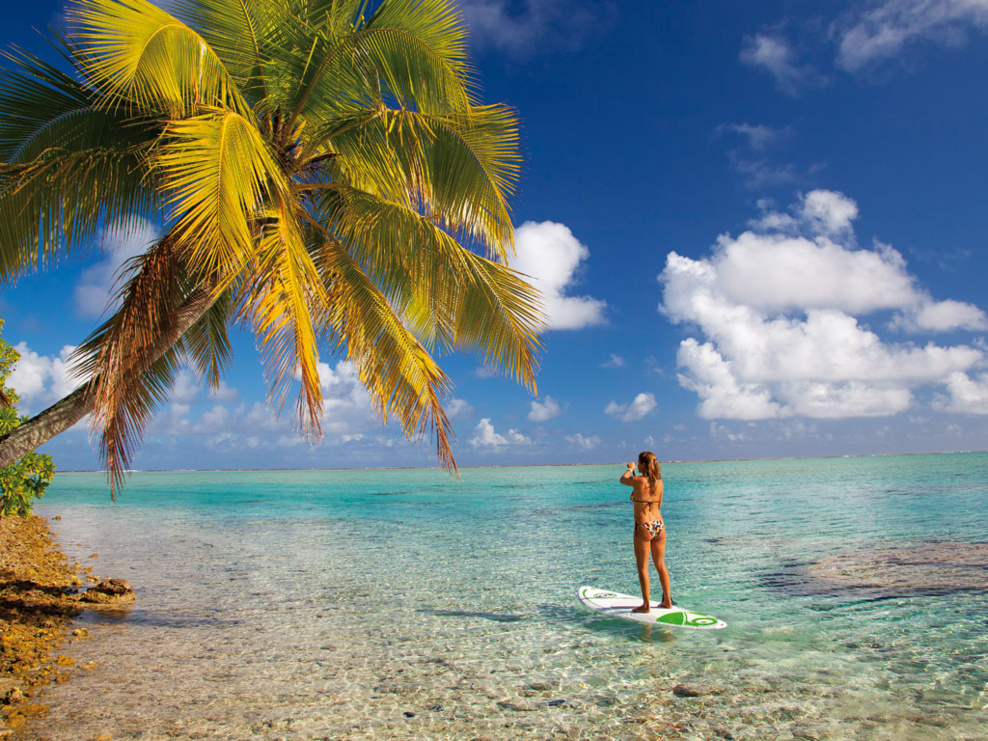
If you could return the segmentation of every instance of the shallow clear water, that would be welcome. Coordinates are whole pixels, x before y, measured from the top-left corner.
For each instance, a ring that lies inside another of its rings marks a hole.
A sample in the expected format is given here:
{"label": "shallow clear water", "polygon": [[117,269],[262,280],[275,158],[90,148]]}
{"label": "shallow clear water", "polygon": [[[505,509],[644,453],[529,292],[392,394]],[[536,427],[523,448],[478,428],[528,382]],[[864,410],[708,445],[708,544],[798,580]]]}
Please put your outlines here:
{"label": "shallow clear water", "polygon": [[464,470],[459,483],[434,470],[135,474],[116,504],[110,504],[101,474],[60,474],[37,510],[50,518],[65,552],[102,576],[128,579],[138,592],[138,604],[128,612],[90,614],[80,619],[92,638],[72,641],[65,653],[96,666],[45,692],[51,712],[24,736],[69,741],[109,734],[114,739],[759,739],[984,739],[988,714],[988,454],[673,464],[664,466],[668,559],[676,602],[728,621],[722,632],[649,627],[589,613],[575,598],[581,583],[636,593],[628,489],[617,484],[623,465]]}

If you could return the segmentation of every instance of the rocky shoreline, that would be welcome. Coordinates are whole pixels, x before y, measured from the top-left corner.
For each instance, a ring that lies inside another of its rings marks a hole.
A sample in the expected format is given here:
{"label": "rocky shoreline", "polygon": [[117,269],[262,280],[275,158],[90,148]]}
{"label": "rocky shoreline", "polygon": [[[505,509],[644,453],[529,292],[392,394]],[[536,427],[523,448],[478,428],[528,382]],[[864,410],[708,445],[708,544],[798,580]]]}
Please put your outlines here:
{"label": "rocky shoreline", "polygon": [[[68,640],[86,639],[89,633],[83,628],[72,629],[72,620],[84,609],[105,606],[122,607],[134,602],[134,592],[125,581],[116,579],[100,580],[92,575],[92,567],[70,564],[55,540],[46,520],[35,514],[25,518],[14,516],[0,517],[0,736],[5,736],[24,725],[30,717],[43,717],[49,708],[36,701],[37,692],[47,683],[68,681],[73,671],[93,669],[95,665],[90,662],[77,666],[71,657],[57,655],[59,648]],[[93,585],[83,592],[83,581]]]}

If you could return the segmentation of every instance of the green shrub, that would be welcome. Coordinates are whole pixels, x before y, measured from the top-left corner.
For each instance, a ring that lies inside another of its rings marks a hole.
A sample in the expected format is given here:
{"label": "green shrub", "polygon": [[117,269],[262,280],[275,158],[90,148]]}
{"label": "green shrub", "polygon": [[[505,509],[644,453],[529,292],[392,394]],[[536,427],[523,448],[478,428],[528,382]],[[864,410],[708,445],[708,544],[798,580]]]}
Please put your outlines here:
{"label": "green shrub", "polygon": [[[14,515],[25,516],[30,513],[35,500],[41,497],[54,477],[55,467],[50,456],[32,451],[26,454],[13,464],[0,469],[0,516]],[[0,338],[0,436],[5,435],[28,418],[17,413],[16,406],[18,396],[14,390],[6,386],[6,382],[20,356],[9,343]],[[0,330],[4,321],[0,320]]]}

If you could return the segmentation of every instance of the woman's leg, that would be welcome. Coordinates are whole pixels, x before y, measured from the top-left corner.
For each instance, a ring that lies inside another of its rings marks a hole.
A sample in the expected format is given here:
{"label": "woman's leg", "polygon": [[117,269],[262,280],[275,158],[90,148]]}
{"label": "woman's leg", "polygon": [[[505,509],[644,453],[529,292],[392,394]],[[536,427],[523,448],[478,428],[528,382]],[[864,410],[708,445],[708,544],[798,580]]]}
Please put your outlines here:
{"label": "woman's leg", "polygon": [[650,538],[644,530],[635,524],[634,533],[634,546],[638,575],[644,603],[631,611],[638,613],[650,613],[650,583],[648,570],[649,566],[648,559]]}
{"label": "woman's leg", "polygon": [[657,536],[651,539],[650,544],[652,559],[658,573],[663,595],[661,603],[662,607],[668,608],[672,607],[671,590],[669,574],[665,564],[664,556],[666,540],[666,531],[664,527]]}

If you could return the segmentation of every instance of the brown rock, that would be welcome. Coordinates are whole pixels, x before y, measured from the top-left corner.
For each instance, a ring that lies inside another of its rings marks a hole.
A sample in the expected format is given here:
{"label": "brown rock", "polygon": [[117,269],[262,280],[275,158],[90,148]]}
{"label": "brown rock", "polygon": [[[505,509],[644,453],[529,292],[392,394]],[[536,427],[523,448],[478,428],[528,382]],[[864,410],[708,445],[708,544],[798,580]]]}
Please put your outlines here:
{"label": "brown rock", "polygon": [[702,696],[705,692],[696,686],[681,684],[674,686],[672,693],[678,697],[689,697],[689,698]]}
{"label": "brown rock", "polygon": [[120,605],[133,603],[136,599],[136,595],[127,581],[122,579],[104,579],[79,596],[79,601],[88,603]]}

